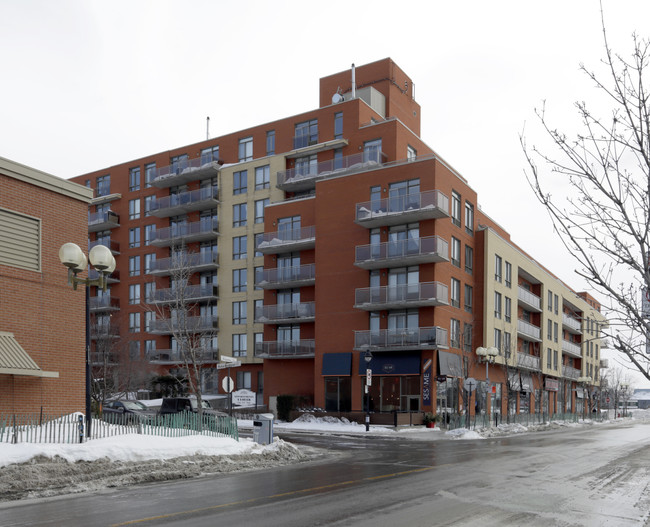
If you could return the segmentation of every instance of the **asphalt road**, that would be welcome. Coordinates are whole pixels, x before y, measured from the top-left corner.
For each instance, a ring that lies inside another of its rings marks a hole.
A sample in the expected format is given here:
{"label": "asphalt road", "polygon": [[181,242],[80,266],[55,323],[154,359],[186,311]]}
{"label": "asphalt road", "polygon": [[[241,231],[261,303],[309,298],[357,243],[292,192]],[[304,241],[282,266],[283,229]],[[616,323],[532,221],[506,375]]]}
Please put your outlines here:
{"label": "asphalt road", "polygon": [[330,448],[336,455],[329,459],[281,468],[120,489],[86,495],[21,503],[0,509],[0,525],[81,526],[169,525],[174,526],[267,526],[300,527],[321,525],[366,527],[395,526],[559,526],[650,526],[650,424],[632,422],[624,425],[604,425],[485,440],[457,441],[423,441],[372,436],[339,437],[295,435],[284,439]]}

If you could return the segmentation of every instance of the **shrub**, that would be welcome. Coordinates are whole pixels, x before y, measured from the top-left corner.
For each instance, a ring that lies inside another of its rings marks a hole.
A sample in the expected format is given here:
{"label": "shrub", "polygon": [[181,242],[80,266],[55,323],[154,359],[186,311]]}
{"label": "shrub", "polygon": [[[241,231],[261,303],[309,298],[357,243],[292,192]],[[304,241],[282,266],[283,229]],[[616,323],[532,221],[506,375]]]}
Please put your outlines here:
{"label": "shrub", "polygon": [[277,395],[277,409],[278,419],[284,421],[289,421],[291,412],[294,408],[295,396],[291,395],[283,394],[285,395]]}

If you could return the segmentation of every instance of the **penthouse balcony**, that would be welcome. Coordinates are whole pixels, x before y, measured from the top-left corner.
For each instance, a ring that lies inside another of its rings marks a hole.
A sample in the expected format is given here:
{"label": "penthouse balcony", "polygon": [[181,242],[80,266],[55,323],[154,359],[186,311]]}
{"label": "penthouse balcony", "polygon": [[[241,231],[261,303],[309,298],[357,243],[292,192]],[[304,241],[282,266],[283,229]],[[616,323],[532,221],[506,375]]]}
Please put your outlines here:
{"label": "penthouse balcony", "polygon": [[372,311],[433,306],[449,305],[448,285],[439,282],[424,282],[413,284],[405,284],[355,289],[355,308]]}
{"label": "penthouse balcony", "polygon": [[562,352],[567,355],[577,358],[582,358],[581,351],[581,345],[562,339]]}
{"label": "penthouse balcony", "polygon": [[410,328],[412,329],[403,328],[395,330],[363,331],[355,331],[354,349],[362,351],[366,350],[375,351],[427,350],[428,349],[448,349],[448,334],[447,329],[437,327],[432,327]]}
{"label": "penthouse balcony", "polygon": [[316,182],[322,180],[343,175],[376,169],[381,167],[387,156],[381,152],[362,152],[341,158],[324,161],[317,163],[298,167],[277,172],[277,181],[276,185],[280,190],[295,192],[315,189]]}
{"label": "penthouse balcony", "polygon": [[530,291],[520,286],[518,288],[518,303],[523,306],[529,311],[540,312],[542,311],[541,306],[541,298]]}
{"label": "penthouse balcony", "polygon": [[158,289],[154,291],[151,297],[147,299],[147,303],[154,305],[160,305],[174,303],[197,303],[214,301],[218,300],[218,287],[212,284],[198,284],[194,285],[187,285],[182,288],[178,287],[165,289]]}
{"label": "penthouse balcony", "polygon": [[211,178],[217,176],[224,161],[217,159],[211,156],[203,156],[199,158],[182,160],[174,164],[156,169],[155,176],[151,183],[154,187],[165,188],[181,185],[194,181],[198,181]]}
{"label": "penthouse balcony", "polygon": [[572,334],[582,334],[581,329],[581,322],[575,318],[565,313],[562,316],[562,327]]}
{"label": "penthouse balcony", "polygon": [[307,134],[307,135],[293,136],[293,147],[294,149],[284,154],[285,158],[296,158],[303,157],[334,149],[341,148],[348,145],[348,140],[343,138],[320,142],[318,141],[318,137],[313,135]]}
{"label": "penthouse balcony", "polygon": [[112,297],[107,295],[103,296],[96,296],[90,297],[89,302],[89,308],[90,312],[108,312],[119,311],[120,305],[119,298]]}
{"label": "penthouse balcony", "polygon": [[289,359],[314,358],[315,342],[312,338],[312,340],[278,341],[264,341],[255,343],[254,353],[256,358],[273,359]]}
{"label": "penthouse balcony", "polygon": [[184,272],[194,273],[215,270],[219,268],[218,259],[218,254],[206,253],[191,253],[183,252],[179,254],[171,257],[157,259],[152,264],[148,274],[155,276],[166,276],[174,274],[176,272]]}
{"label": "penthouse balcony", "polygon": [[[111,274],[107,276],[107,283],[109,284],[120,283],[120,272],[116,268]],[[99,273],[94,269],[90,269],[88,275],[88,279],[95,280],[99,278]]]}
{"label": "penthouse balcony", "polygon": [[540,357],[521,352],[517,352],[517,366],[522,369],[540,371]]}
{"label": "penthouse balcony", "polygon": [[149,212],[153,216],[160,218],[186,214],[190,212],[199,211],[215,208],[218,206],[218,188],[211,186],[190,191],[154,199],[150,206]]}
{"label": "penthouse balcony", "polygon": [[315,226],[281,230],[276,232],[264,233],[262,239],[256,249],[263,254],[275,254],[312,249],[315,247]]}
{"label": "penthouse balcony", "polygon": [[305,265],[291,267],[263,269],[256,274],[256,285],[265,289],[281,289],[311,286],[315,284],[315,264],[303,264]]}
{"label": "penthouse balcony", "polygon": [[373,228],[421,221],[449,217],[449,197],[437,190],[390,197],[356,204],[356,223],[367,228]]}
{"label": "penthouse balcony", "polygon": [[216,332],[218,328],[218,317],[215,315],[206,315],[204,316],[196,316],[180,317],[173,319],[158,319],[150,322],[149,333],[153,334],[166,335],[177,333],[187,334]]}
{"label": "penthouse balcony", "polygon": [[88,247],[89,251],[96,245],[103,245],[110,249],[113,255],[120,255],[120,243],[113,240],[100,239],[102,240],[97,240],[90,242]]}
{"label": "penthouse balcony", "polygon": [[562,368],[562,373],[563,377],[571,379],[576,380],[581,376],[581,371],[578,369],[568,366],[563,365]]}
{"label": "penthouse balcony", "polygon": [[438,235],[419,238],[401,240],[360,246],[356,247],[355,265],[361,268],[369,270],[385,268],[397,267],[449,261],[449,243]]}
{"label": "penthouse balcony", "polygon": [[119,216],[116,212],[110,211],[89,213],[88,228],[88,233],[108,230],[119,227]]}
{"label": "penthouse balcony", "polygon": [[538,327],[522,319],[518,319],[517,324],[517,328],[518,336],[525,339],[530,341],[541,342],[541,329]]}
{"label": "penthouse balcony", "polygon": [[[172,349],[161,349],[149,352],[147,358],[150,363],[159,364],[171,365],[184,363],[184,358],[180,350]],[[197,350],[195,356],[198,363],[208,363],[217,362],[219,359],[219,354],[218,349],[210,348],[205,350]]]}
{"label": "penthouse balcony", "polygon": [[219,237],[218,226],[218,220],[213,218],[190,223],[178,224],[168,227],[157,229],[153,234],[150,244],[159,247],[180,245],[190,243],[206,241],[215,239]]}
{"label": "penthouse balcony", "polygon": [[255,309],[255,322],[270,324],[299,323],[313,322],[315,319],[315,302],[300,303],[269,305],[264,305]]}

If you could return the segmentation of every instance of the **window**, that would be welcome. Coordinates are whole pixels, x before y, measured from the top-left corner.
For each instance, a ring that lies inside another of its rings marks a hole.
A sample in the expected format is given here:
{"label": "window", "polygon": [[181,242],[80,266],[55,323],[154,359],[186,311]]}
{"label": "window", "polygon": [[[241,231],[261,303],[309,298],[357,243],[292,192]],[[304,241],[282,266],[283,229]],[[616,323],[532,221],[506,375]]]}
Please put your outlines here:
{"label": "window", "polygon": [[551,348],[547,348],[547,359],[546,363],[547,369],[551,369],[552,367],[552,352]]}
{"label": "window", "polygon": [[145,165],[145,188],[150,188],[152,185],[152,181],[157,177],[156,164],[154,163],[150,163]]}
{"label": "window", "polygon": [[262,281],[263,273],[264,266],[255,266],[254,269],[255,284],[254,289],[256,290],[260,290],[264,289],[260,286],[256,284],[261,281]]}
{"label": "window", "polygon": [[501,337],[502,339],[502,334],[500,329],[495,328],[494,331],[494,345],[497,349],[501,350],[502,348],[502,342]]}
{"label": "window", "polygon": [[512,267],[511,263],[506,261],[505,264],[505,285],[509,288],[511,287],[512,283]]}
{"label": "window", "polygon": [[555,321],[553,325],[554,333],[554,342],[557,343],[558,341],[558,323],[556,322]]}
{"label": "window", "polygon": [[266,153],[267,155],[271,155],[275,154],[275,130],[271,130],[266,132]]}
{"label": "window", "polygon": [[464,323],[463,330],[463,341],[462,346],[464,351],[468,353],[472,352],[473,329],[472,324]]}
{"label": "window", "polygon": [[201,150],[201,165],[205,165],[205,164],[219,160],[219,145],[214,146],[205,148]]}
{"label": "window", "polygon": [[247,289],[247,269],[237,269],[233,270],[233,292],[245,292]]}
{"label": "window", "polygon": [[96,196],[98,197],[105,196],[110,194],[110,175],[105,175],[97,177],[96,182],[97,187],[96,188]]}
{"label": "window", "polygon": [[140,167],[134,167],[129,170],[129,191],[136,191],[140,190]]}
{"label": "window", "polygon": [[552,340],[553,336],[552,335],[552,320],[550,319],[548,319],[547,324],[547,338],[548,340]]}
{"label": "window", "polygon": [[179,174],[188,168],[189,157],[186,153],[181,155],[171,157],[171,163],[170,170],[172,174]]}
{"label": "window", "polygon": [[233,173],[233,194],[235,195],[242,194],[247,192],[247,169],[242,171],[238,171]]}
{"label": "window", "polygon": [[318,122],[317,118],[312,120],[306,121],[295,125],[294,144],[295,149],[301,148],[318,143]]}
{"label": "window", "polygon": [[156,351],[156,341],[154,340],[145,340],[145,357],[149,359],[150,359],[152,354]]}
{"label": "window", "polygon": [[507,332],[504,332],[503,337],[504,335],[503,346],[503,350],[507,359],[510,357],[511,345],[511,333]]}
{"label": "window", "polygon": [[145,319],[144,328],[145,332],[150,332],[152,323],[155,319],[155,312],[151,311],[147,311],[146,313],[145,311]]}
{"label": "window", "polygon": [[511,298],[507,297],[505,297],[505,321],[509,323],[511,322],[512,310],[512,303]]}
{"label": "window", "polygon": [[247,205],[248,204],[244,203],[233,205],[233,227],[237,227],[246,226],[247,222]]}
{"label": "window", "polygon": [[558,296],[556,293],[554,296],[554,312],[557,316],[558,312]]}
{"label": "window", "polygon": [[460,307],[460,281],[452,277],[451,282],[451,303],[452,307]]}
{"label": "window", "polygon": [[247,354],[247,334],[233,334],[232,336],[233,348],[232,352],[234,357],[245,357]]}
{"label": "window", "polygon": [[269,205],[270,199],[267,198],[262,200],[255,200],[255,223],[264,223],[264,215],[265,207]]}
{"label": "window", "polygon": [[238,147],[239,162],[250,161],[253,159],[253,137],[248,137],[239,140],[239,149]]}
{"label": "window", "polygon": [[472,313],[473,301],[473,290],[471,286],[467,285],[465,285],[464,290],[464,307],[466,312],[471,313]]}
{"label": "window", "polygon": [[233,315],[233,324],[247,324],[247,301],[240,301],[232,303]]}
{"label": "window", "polygon": [[337,112],[334,116],[334,138],[339,139],[343,137],[343,112]]}
{"label": "window", "polygon": [[140,313],[129,313],[129,332],[133,333],[140,332]]}
{"label": "window", "polygon": [[450,346],[456,348],[460,348],[460,321],[455,319],[451,319],[450,324]]}
{"label": "window", "polygon": [[250,391],[252,387],[252,377],[251,372],[241,371],[237,371],[236,382],[236,388],[239,390],[245,389]]}
{"label": "window", "polygon": [[145,245],[150,245],[153,240],[155,236],[156,228],[155,224],[150,224],[152,225],[145,225],[144,230],[145,228]]}
{"label": "window", "polygon": [[473,234],[474,228],[474,206],[466,200],[465,205],[465,226],[467,234]]}
{"label": "window", "polygon": [[460,267],[460,253],[461,243],[459,239],[452,237],[451,240],[451,263],[457,267]]}
{"label": "window", "polygon": [[130,284],[129,287],[129,304],[139,304],[140,302],[140,284]]}
{"label": "window", "polygon": [[140,199],[132,199],[134,200],[129,200],[129,219],[131,220],[138,219],[140,216]]}
{"label": "window", "polygon": [[495,280],[500,283],[502,282],[502,259],[499,255],[495,255]]}
{"label": "window", "polygon": [[154,265],[156,261],[156,256],[153,252],[149,254],[144,254],[145,258],[144,271],[145,274],[149,274],[152,272]]}
{"label": "window", "polygon": [[382,161],[381,155],[382,149],[382,138],[364,142],[364,154],[363,161],[366,162],[373,161],[379,163]]}
{"label": "window", "polygon": [[465,270],[470,276],[473,272],[473,248],[467,245],[465,247]]}
{"label": "window", "polygon": [[495,308],[494,313],[495,318],[500,319],[501,319],[502,309],[502,297],[501,293],[495,291],[494,296],[494,303],[495,305],[494,310]]}
{"label": "window", "polygon": [[129,248],[135,248],[140,246],[140,227],[137,227],[129,229]]}
{"label": "window", "polygon": [[461,227],[461,197],[459,193],[455,191],[452,191],[452,223],[457,226]]}
{"label": "window", "polygon": [[156,200],[155,196],[151,195],[152,196],[145,196],[144,199],[144,213],[145,217],[150,216],[151,212],[152,204],[156,202],[154,201]]}
{"label": "window", "polygon": [[417,153],[416,149],[409,145],[407,145],[407,160],[408,162],[415,161],[417,157]]}
{"label": "window", "polygon": [[270,168],[269,164],[264,166],[258,167],[255,168],[255,190],[267,189],[270,188]]}
{"label": "window", "polygon": [[156,289],[156,283],[154,282],[148,282],[144,284],[144,294],[145,302],[148,303],[152,302],[154,298]]}
{"label": "window", "polygon": [[555,350],[553,352],[553,359],[554,369],[557,370],[558,368],[558,352],[559,351]]}
{"label": "window", "polygon": [[254,253],[254,257],[263,256],[262,252],[258,250],[259,245],[264,241],[264,233],[256,233],[254,236],[255,251]]}
{"label": "window", "polygon": [[338,148],[334,150],[334,155],[333,166],[334,170],[337,170],[343,168],[343,152],[342,148]]}
{"label": "window", "polygon": [[254,315],[254,319],[256,320],[260,318],[264,315],[263,308],[263,299],[257,299],[255,300],[254,301],[254,309],[253,311]]}
{"label": "window", "polygon": [[548,291],[548,296],[547,305],[548,311],[552,312],[553,306],[553,293],[550,291]]}
{"label": "window", "polygon": [[129,257],[129,276],[136,276],[140,275],[140,256],[133,256]]}
{"label": "window", "polygon": [[242,259],[247,259],[247,236],[233,237],[233,260]]}

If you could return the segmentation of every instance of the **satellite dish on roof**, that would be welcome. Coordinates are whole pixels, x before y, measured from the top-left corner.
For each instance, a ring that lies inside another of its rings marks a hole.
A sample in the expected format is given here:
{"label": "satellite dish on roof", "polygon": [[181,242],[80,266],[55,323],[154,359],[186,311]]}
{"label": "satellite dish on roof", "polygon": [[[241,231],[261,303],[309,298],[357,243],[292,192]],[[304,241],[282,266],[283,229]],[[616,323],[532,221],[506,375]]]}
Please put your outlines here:
{"label": "satellite dish on roof", "polygon": [[343,96],[339,93],[337,91],[332,97],[332,103],[335,104],[342,102],[344,100]]}

